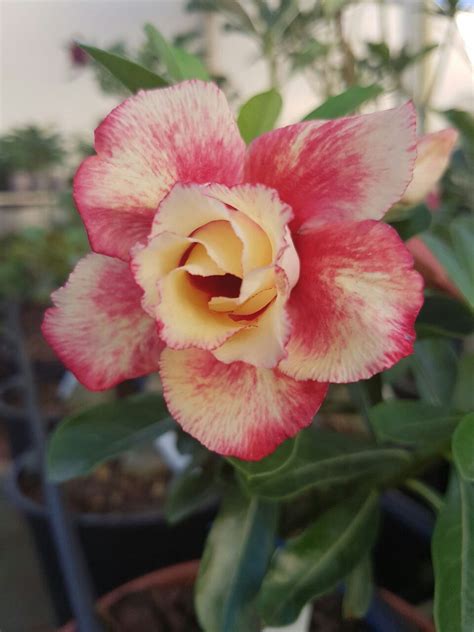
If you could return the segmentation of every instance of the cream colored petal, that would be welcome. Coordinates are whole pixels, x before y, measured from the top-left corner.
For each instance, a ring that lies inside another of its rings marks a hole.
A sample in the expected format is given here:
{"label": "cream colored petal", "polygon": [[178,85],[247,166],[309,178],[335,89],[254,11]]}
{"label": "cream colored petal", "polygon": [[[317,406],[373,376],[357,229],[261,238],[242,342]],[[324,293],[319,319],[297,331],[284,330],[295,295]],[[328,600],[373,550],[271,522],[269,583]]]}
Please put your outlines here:
{"label": "cream colored petal", "polygon": [[242,255],[243,245],[241,240],[236,234],[229,221],[222,220],[218,220],[207,223],[196,230],[191,234],[193,239],[195,239],[205,246],[208,252],[212,254],[223,270],[228,273],[242,278]]}
{"label": "cream colored petal", "polygon": [[247,216],[261,227],[270,240],[272,248],[273,261],[284,244],[287,224],[291,220],[293,215],[290,207],[281,201],[276,191],[260,185],[253,185],[243,184],[228,188],[222,185],[211,185],[206,188],[207,195],[236,209]]}
{"label": "cream colored petal", "polygon": [[242,269],[244,275],[257,268],[271,264],[273,260],[273,254],[271,242],[263,229],[245,214],[239,211],[235,211],[230,214],[230,221],[233,228],[243,243],[242,262]]}
{"label": "cream colored petal", "polygon": [[213,297],[209,302],[209,307],[213,310],[221,312],[229,312],[234,310],[241,306],[258,293],[264,290],[268,290],[274,287],[275,281],[275,272],[273,266],[268,266],[254,270],[243,278],[239,296],[235,298],[221,297]]}
{"label": "cream colored petal", "polygon": [[187,237],[201,227],[213,221],[229,219],[229,212],[225,205],[217,200],[203,194],[203,190],[208,187],[191,184],[177,184],[159,206],[152,225],[151,237],[163,232],[172,232]]}
{"label": "cream colored petal", "polygon": [[156,305],[159,299],[158,282],[170,272],[178,267],[187,250],[191,248],[190,255],[186,261],[188,271],[195,274],[208,275],[220,275],[224,273],[202,245],[194,240],[173,233],[165,232],[151,239],[147,245],[137,245],[132,252],[131,270],[136,281],[143,290],[142,306],[149,315],[154,317]]}
{"label": "cream colored petal", "polygon": [[262,368],[275,368],[281,360],[286,357],[285,349],[290,333],[290,324],[285,307],[289,293],[289,284],[282,270],[277,270],[277,289],[278,293],[276,298],[273,302],[255,321],[251,321],[252,326],[237,333],[212,352],[217,359],[226,364],[233,362],[240,361]]}
{"label": "cream colored petal", "polygon": [[177,349],[193,347],[210,350],[220,345],[233,334],[248,324],[234,321],[224,314],[213,312],[208,308],[208,296],[194,287],[189,277],[188,272],[185,267],[174,270],[159,282],[160,301],[156,308],[156,315],[161,325],[160,335],[169,347]]}

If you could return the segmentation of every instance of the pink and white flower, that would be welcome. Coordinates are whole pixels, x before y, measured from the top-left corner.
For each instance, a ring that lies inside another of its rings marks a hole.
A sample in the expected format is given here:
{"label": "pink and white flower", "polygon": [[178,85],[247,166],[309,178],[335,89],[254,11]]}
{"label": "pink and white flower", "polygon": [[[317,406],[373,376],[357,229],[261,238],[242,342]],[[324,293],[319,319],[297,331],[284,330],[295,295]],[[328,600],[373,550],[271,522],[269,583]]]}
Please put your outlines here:
{"label": "pink and white flower", "polygon": [[79,263],[65,286],[53,294],[54,307],[47,311],[42,331],[61,359],[90,390],[106,389],[121,381],[159,370],[169,410],[183,428],[215,452],[251,460],[261,458],[309,424],[324,399],[329,382],[349,382],[367,378],[389,367],[413,351],[415,318],[422,304],[422,279],[413,269],[413,259],[392,227],[378,221],[402,195],[411,179],[416,154],[415,113],[411,104],[376,114],[298,124],[264,134],[246,148],[223,94],[213,85],[191,80],[171,88],[138,93],[117,107],[95,131],[95,156],[87,158],[75,175],[74,198],[87,229],[93,252]]}

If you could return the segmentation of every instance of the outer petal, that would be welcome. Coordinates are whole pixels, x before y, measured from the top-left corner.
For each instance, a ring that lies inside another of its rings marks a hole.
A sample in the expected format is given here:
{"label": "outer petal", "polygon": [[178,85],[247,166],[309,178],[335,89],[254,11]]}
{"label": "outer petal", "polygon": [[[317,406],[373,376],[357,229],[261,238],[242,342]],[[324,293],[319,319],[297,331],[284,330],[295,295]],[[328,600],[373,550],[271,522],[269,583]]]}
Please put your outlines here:
{"label": "outer petal", "polygon": [[347,222],[328,225],[306,234],[296,236],[295,243],[301,262],[300,280],[291,295],[288,306],[293,332],[287,347],[288,357],[278,365],[282,371],[296,379],[312,379],[341,383],[365,379],[391,366],[403,357],[412,353],[415,336],[414,322],[423,301],[422,278],[413,268],[413,259],[394,229],[385,224],[372,221],[357,223]]}
{"label": "outer petal", "polygon": [[178,352],[167,348],[161,356],[160,371],[166,400],[170,411],[184,429],[209,448],[221,454],[234,456],[248,460],[258,460],[273,451],[281,442],[309,424],[325,397],[327,385],[309,381],[295,381],[276,370],[260,369],[238,362],[227,365],[220,363],[209,352],[193,349]]}
{"label": "outer petal", "polygon": [[95,390],[106,389],[124,380],[149,373],[157,369],[160,350],[163,346],[157,334],[155,322],[144,313],[140,305],[142,292],[133,279],[127,264],[112,258],[91,253],[79,262],[65,286],[53,294],[54,307],[47,310],[42,327],[43,334],[61,360],[88,389]]}
{"label": "outer petal", "polygon": [[441,131],[425,135],[419,139],[417,147],[417,157],[412,180],[404,194],[401,203],[408,205],[414,205],[423,201],[434,188],[437,182],[442,176],[448,165],[451,153],[458,137],[457,131],[453,129],[446,129]]}
{"label": "outer petal", "polygon": [[93,250],[127,260],[130,248],[149,232],[153,216],[158,204],[176,181],[202,183],[212,181],[231,185],[240,180],[244,151],[244,145],[224,95],[215,85],[196,81],[189,81],[170,88],[141,92],[125,101],[110,114],[95,132],[95,148],[98,155],[86,159],[76,174],[74,185],[74,198],[85,223]]}
{"label": "outer petal", "polygon": [[244,176],[246,182],[259,182],[277,190],[281,199],[292,207],[295,216],[291,226],[292,230],[306,229],[328,221],[378,219],[401,197],[411,179],[416,152],[415,113],[412,103],[407,104],[398,108],[368,115],[343,118],[327,122],[307,122],[272,131],[256,139],[249,147]]}

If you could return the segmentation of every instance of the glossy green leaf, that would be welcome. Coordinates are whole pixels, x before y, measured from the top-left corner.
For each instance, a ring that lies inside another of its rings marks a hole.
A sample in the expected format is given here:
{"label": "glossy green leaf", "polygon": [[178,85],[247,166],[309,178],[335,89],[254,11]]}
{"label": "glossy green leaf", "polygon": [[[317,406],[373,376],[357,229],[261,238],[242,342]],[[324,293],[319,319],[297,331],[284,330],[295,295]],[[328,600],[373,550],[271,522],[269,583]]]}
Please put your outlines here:
{"label": "glossy green leaf", "polygon": [[418,336],[428,336],[437,335],[451,337],[463,337],[469,335],[474,332],[474,315],[465,304],[449,297],[441,296],[427,296],[425,300],[416,322],[416,330]]}
{"label": "glossy green leaf", "polygon": [[360,412],[362,418],[365,424],[368,434],[372,434],[372,430],[370,422],[369,411],[374,405],[382,401],[382,378],[381,374],[377,374],[369,379],[349,384],[347,386],[351,399]]}
{"label": "glossy green leaf", "polygon": [[405,241],[418,234],[428,229],[431,223],[431,213],[424,203],[413,208],[412,211],[408,217],[402,220],[390,222],[392,226],[397,231],[401,238]]}
{"label": "glossy green leaf", "polygon": [[246,102],[241,108],[238,117],[237,123],[242,137],[247,144],[255,138],[265,132],[272,130],[277,120],[282,108],[282,98],[276,90],[272,89],[269,91],[256,95]]}
{"label": "glossy green leaf", "polygon": [[95,47],[81,44],[80,46],[97,62],[105,68],[118,80],[127,88],[134,93],[142,89],[148,89],[164,87],[169,85],[163,78],[140,65],[128,59],[100,49]]}
{"label": "glossy green leaf", "polygon": [[379,404],[372,408],[369,414],[373,430],[380,441],[397,443],[409,446],[423,445],[427,443],[439,443],[450,438],[460,419],[460,415],[454,415],[445,408],[439,407],[418,401],[406,400],[391,400]]}
{"label": "glossy green leaf", "polygon": [[474,484],[461,478],[453,471],[444,506],[438,517],[432,542],[432,553],[435,576],[435,589],[434,612],[437,632],[471,632],[474,628]]}
{"label": "glossy green leaf", "polygon": [[461,358],[458,365],[458,376],[455,388],[454,397],[454,406],[455,408],[466,412],[474,410],[474,353],[463,355]]}
{"label": "glossy green leaf", "polygon": [[470,484],[474,484],[474,411],[468,415],[464,416],[454,434],[452,446],[453,456],[458,470],[462,479]]}
{"label": "glossy green leaf", "polygon": [[228,490],[224,495],[224,501],[208,537],[195,588],[195,601],[197,616],[205,632],[257,632],[261,629],[255,606],[255,599],[268,565],[268,561],[273,551],[277,518],[277,509],[275,505],[263,503],[255,498],[249,500],[236,488]]}
{"label": "glossy green leaf", "polygon": [[64,481],[90,472],[101,463],[142,442],[151,441],[174,427],[174,423],[170,418],[162,396],[154,393],[144,393],[93,407],[67,417],[56,429],[49,442],[47,460],[49,478],[56,482]]}
{"label": "glossy green leaf", "polygon": [[319,516],[313,524],[296,537],[287,541],[286,545],[281,549],[276,551],[272,559],[269,570],[264,580],[259,597],[259,609],[266,624],[271,625],[286,625],[294,621],[307,602],[333,589],[369,551],[376,536],[378,521],[378,499],[376,493],[368,496],[357,495],[346,499]]}
{"label": "glossy green leaf", "polygon": [[218,489],[216,483],[214,469],[207,467],[191,467],[177,477],[168,490],[164,509],[167,520],[173,524],[178,522],[198,511],[204,507],[210,505],[217,497]]}
{"label": "glossy green leaf", "polygon": [[169,76],[176,81],[182,80],[183,78],[178,62],[175,57],[172,46],[164,37],[153,25],[148,23],[143,27],[152,51],[165,65]]}
{"label": "glossy green leaf", "polygon": [[351,436],[328,431],[316,431],[309,429],[299,433],[295,440],[282,447],[271,456],[256,462],[248,462],[232,459],[231,461],[241,474],[243,483],[249,493],[272,500],[292,497],[312,488],[327,489],[333,486],[356,484],[378,485],[407,465],[410,460],[410,454],[402,449],[377,447],[374,443]]}
{"label": "glossy green leaf", "polygon": [[373,591],[372,566],[370,556],[366,555],[362,559],[353,569],[346,579],[345,584],[345,591],[343,601],[343,616],[347,619],[362,619],[366,614],[372,601]]}
{"label": "glossy green leaf", "polygon": [[199,58],[183,49],[171,45],[155,27],[150,24],[146,24],[144,29],[151,47],[156,56],[166,65],[167,73],[173,80],[178,82],[183,80],[197,78],[195,79],[209,80],[209,74]]}
{"label": "glossy green leaf", "polygon": [[409,358],[419,395],[424,401],[437,406],[449,406],[452,402],[457,376],[457,358],[451,341],[439,338],[418,340],[415,344],[415,354]]}
{"label": "glossy green leaf", "polygon": [[332,119],[344,116],[352,113],[365,103],[374,99],[384,91],[382,87],[375,84],[368,86],[353,86],[338,95],[331,97],[314,110],[304,117],[304,121],[316,119]]}
{"label": "glossy green leaf", "polygon": [[453,125],[460,131],[462,140],[465,147],[470,156],[474,159],[474,116],[470,112],[453,109],[442,112],[452,125]]}
{"label": "glossy green leaf", "polygon": [[450,278],[464,296],[470,307],[474,310],[474,258],[472,254],[474,250],[474,220],[470,217],[460,217],[453,221],[449,227],[450,239],[442,239],[439,235],[429,234],[423,234],[422,239],[444,268]]}

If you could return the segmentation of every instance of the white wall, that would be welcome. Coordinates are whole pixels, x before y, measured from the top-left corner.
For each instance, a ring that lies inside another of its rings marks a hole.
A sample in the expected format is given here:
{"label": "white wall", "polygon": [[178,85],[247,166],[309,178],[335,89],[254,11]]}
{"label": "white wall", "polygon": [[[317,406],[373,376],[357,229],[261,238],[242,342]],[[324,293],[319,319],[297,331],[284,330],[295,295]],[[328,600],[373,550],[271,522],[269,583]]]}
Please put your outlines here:
{"label": "white wall", "polygon": [[[27,122],[50,123],[69,133],[80,133],[90,138],[97,121],[117,103],[115,98],[101,95],[90,73],[73,71],[65,48],[72,39],[79,39],[104,47],[119,39],[125,39],[132,47],[141,40],[141,26],[149,20],[167,35],[190,28],[201,18],[184,13],[182,0],[0,0],[0,132]],[[255,61],[257,51],[247,39],[240,35],[220,35],[216,57],[222,71],[229,75],[244,98],[268,87],[264,63]],[[439,107],[472,107],[474,100],[472,70],[463,51],[462,42],[458,35],[456,49],[450,56],[447,72],[435,95],[435,104]],[[317,98],[302,78],[294,78],[285,89],[285,104],[282,123],[295,121],[317,104]],[[364,3],[349,16],[349,37],[356,41],[367,38],[378,39],[380,26],[376,13],[369,3]],[[409,22],[397,8],[389,12],[388,23],[392,41],[397,44],[405,38]],[[465,13],[459,22],[468,40],[474,41],[474,15]],[[430,27],[432,40],[439,40],[443,35],[444,23],[434,18]]]}

